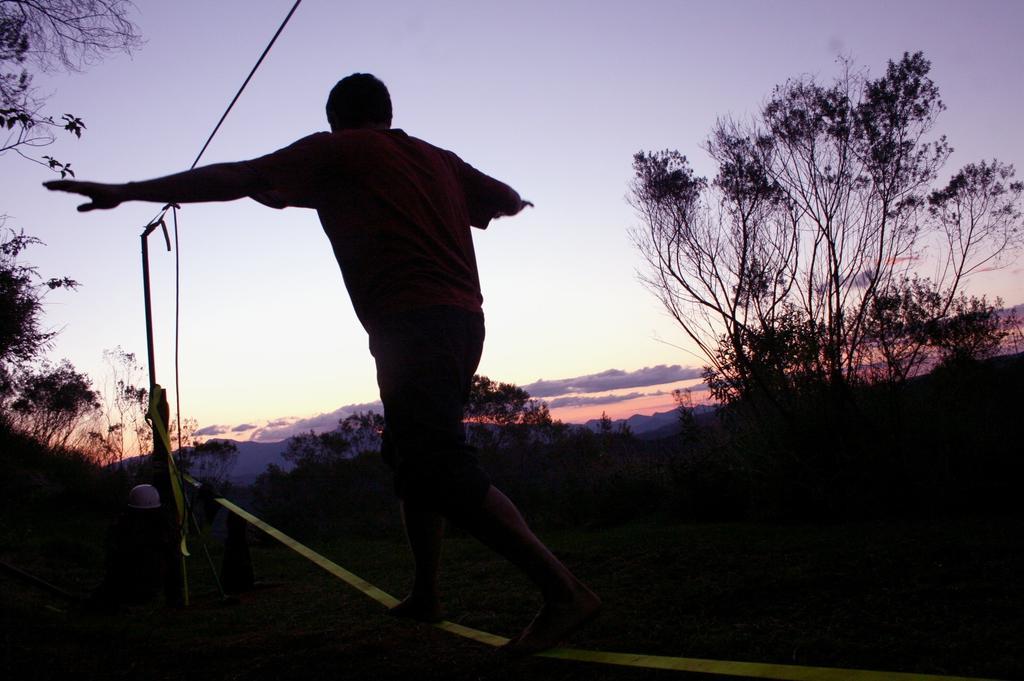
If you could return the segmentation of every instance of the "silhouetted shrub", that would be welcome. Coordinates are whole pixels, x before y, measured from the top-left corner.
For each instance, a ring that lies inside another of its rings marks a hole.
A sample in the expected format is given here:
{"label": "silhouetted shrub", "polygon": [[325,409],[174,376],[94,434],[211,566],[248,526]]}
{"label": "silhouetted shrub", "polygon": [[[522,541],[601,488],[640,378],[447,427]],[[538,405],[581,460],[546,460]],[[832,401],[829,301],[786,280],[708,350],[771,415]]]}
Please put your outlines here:
{"label": "silhouetted shrub", "polygon": [[[1024,472],[1015,427],[1023,410],[1024,354],[985,361],[954,361],[902,385],[858,386],[841,395],[810,386],[783,411],[772,411],[766,403],[736,401],[697,423],[691,419],[683,433],[657,441],[645,441],[624,430],[593,430],[556,423],[533,429],[521,427],[487,438],[478,456],[493,481],[518,505],[531,524],[541,528],[610,526],[646,518],[668,517],[689,522],[756,520],[795,522],[835,522],[920,514],[1008,511],[1019,508],[1017,488]],[[329,456],[316,435],[302,440],[320,454],[300,458],[291,473],[273,467],[258,480],[254,489],[256,508],[270,522],[300,536],[348,532],[371,534],[400,528],[389,471],[375,452],[348,458],[344,448]]]}
{"label": "silhouetted shrub", "polygon": [[299,538],[323,536],[344,532],[372,535],[397,527],[398,521],[390,474],[377,453],[364,453],[349,459],[341,458],[329,460],[300,460],[294,468],[287,472],[273,465],[253,484],[253,502],[256,510],[266,521]]}

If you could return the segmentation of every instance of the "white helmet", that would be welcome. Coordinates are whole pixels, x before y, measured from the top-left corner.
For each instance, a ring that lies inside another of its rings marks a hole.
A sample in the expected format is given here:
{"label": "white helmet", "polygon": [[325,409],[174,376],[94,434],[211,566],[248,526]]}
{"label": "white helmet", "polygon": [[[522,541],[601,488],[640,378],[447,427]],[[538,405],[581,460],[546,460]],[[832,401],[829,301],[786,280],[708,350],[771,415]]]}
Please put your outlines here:
{"label": "white helmet", "polygon": [[127,505],[131,508],[140,509],[155,509],[161,506],[160,496],[158,491],[152,484],[141,484],[136,486],[129,492]]}

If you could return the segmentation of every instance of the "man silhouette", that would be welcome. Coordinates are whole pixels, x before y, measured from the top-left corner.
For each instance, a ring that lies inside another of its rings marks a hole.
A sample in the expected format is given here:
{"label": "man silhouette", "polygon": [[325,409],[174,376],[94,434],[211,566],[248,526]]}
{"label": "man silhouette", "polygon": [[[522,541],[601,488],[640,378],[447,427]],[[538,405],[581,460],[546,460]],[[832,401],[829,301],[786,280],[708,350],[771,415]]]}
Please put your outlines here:
{"label": "man silhouette", "polygon": [[385,414],[383,457],[392,470],[406,532],[416,565],[411,593],[391,611],[396,616],[431,622],[442,619],[438,582],[445,518],[459,525],[522,569],[543,593],[544,607],[507,649],[525,655],[552,647],[599,611],[601,601],[570,572],[531,531],[514,504],[489,482],[466,441],[462,419],[472,377],[479,363],[484,336],[482,300],[470,227],[486,228],[493,218],[515,215],[531,204],[507,185],[481,173],[453,154],[392,128],[391,100],[385,84],[369,74],[352,74],[333,87],[325,107],[331,131],[312,134],[276,152],[248,161],[211,165],[147,181],[112,184],[63,180],[44,183],[48,189],[81,194],[91,199],[77,210],[109,209],[130,200],[175,203],[226,201],[249,197],[273,208],[302,207],[315,209],[331,243],[358,318],[368,333]]}

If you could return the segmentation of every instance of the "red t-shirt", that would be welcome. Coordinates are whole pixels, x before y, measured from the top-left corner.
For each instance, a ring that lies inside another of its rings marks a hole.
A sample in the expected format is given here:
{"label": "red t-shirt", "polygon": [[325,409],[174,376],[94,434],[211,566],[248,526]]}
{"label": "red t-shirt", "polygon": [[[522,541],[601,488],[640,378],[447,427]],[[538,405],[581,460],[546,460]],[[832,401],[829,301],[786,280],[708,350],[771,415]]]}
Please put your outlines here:
{"label": "red t-shirt", "polygon": [[357,130],[315,133],[273,153],[243,163],[258,176],[261,189],[251,197],[272,208],[297,207],[314,208],[331,243],[356,312],[364,327],[381,314],[435,305],[451,305],[474,311],[481,310],[482,298],[470,226],[485,228],[493,217],[518,211],[518,195],[508,186],[474,169],[453,153],[434,146],[398,130]]}

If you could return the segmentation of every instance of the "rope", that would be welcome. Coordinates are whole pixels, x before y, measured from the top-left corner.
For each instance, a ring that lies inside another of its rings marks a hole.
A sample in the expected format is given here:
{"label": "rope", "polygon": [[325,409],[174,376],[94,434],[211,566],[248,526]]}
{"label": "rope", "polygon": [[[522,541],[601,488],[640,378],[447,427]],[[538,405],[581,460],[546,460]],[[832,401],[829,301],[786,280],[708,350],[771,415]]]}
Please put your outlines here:
{"label": "rope", "polygon": [[[233,107],[284,29],[303,0],[297,0],[294,4],[264,50],[254,66],[222,115],[194,160],[189,169],[195,168]],[[150,224],[157,224],[171,207],[167,205],[150,221]]]}
{"label": "rope", "polygon": [[[149,224],[162,224],[168,210],[172,210],[174,238],[175,268],[175,341],[174,345],[176,438],[179,451],[182,446],[182,433],[180,379],[180,311],[181,307],[180,286],[180,259],[179,232],[177,216],[177,206],[172,203],[162,208]],[[189,168],[194,169],[197,165],[234,106],[298,8],[303,0],[297,0],[291,8],[220,118]],[[168,250],[172,249],[168,238]]]}
{"label": "rope", "polygon": [[302,0],[297,0],[294,4],[270,41],[223,114],[190,167],[190,169],[195,168],[222,124],[263,61],[301,3]]}
{"label": "rope", "polygon": [[175,269],[175,313],[174,336],[174,376],[176,423],[176,436],[179,453],[183,447],[182,436],[181,401],[180,380],[180,287],[180,258],[178,218],[178,206],[172,206],[172,217],[174,237]]}

